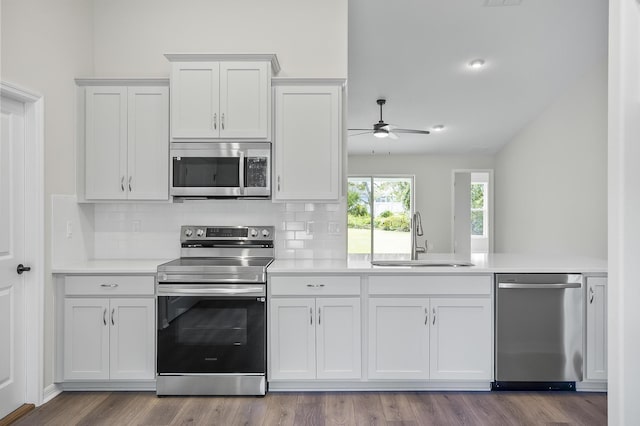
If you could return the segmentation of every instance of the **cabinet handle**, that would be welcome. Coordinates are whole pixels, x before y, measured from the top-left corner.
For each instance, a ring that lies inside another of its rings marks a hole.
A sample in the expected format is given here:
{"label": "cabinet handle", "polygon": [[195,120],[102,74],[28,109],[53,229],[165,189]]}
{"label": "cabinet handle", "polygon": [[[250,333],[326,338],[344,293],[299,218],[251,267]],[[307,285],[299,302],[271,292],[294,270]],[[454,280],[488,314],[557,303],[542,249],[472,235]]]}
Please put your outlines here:
{"label": "cabinet handle", "polygon": [[590,286],[589,290],[590,296],[589,303],[592,304],[594,300],[594,294],[593,287]]}
{"label": "cabinet handle", "polygon": [[99,286],[106,288],[113,288],[118,287],[118,284],[114,283],[108,284],[104,283],[106,284],[102,284]]}
{"label": "cabinet handle", "polygon": [[305,286],[312,288],[320,288],[326,286],[323,284],[308,284]]}
{"label": "cabinet handle", "polygon": [[214,113],[213,120],[213,124],[214,130],[217,130],[217,113]]}
{"label": "cabinet handle", "polygon": [[427,325],[428,323],[428,310],[429,309],[425,308],[425,320],[424,324]]}
{"label": "cabinet handle", "polygon": [[313,317],[312,308],[310,308],[310,325],[314,324],[313,323],[312,321]]}
{"label": "cabinet handle", "polygon": [[432,311],[433,317],[432,324],[435,325],[436,317],[436,311],[435,306]]}
{"label": "cabinet handle", "polygon": [[277,179],[277,190],[280,191],[280,177],[278,174]]}
{"label": "cabinet handle", "polygon": [[124,182],[125,178],[123,175],[121,178],[121,191],[123,192],[125,191]]}
{"label": "cabinet handle", "polygon": [[107,323],[106,318],[107,309],[105,308],[104,308],[103,313],[103,323],[106,327]]}
{"label": "cabinet handle", "polygon": [[225,128],[225,115],[223,112],[221,115],[221,129],[224,130]]}
{"label": "cabinet handle", "polygon": [[128,183],[129,192],[132,192],[132,176],[129,176]]}
{"label": "cabinet handle", "polygon": [[114,318],[115,308],[112,308],[111,315],[111,324],[114,325],[115,325]]}
{"label": "cabinet handle", "polygon": [[321,309],[319,306],[318,311],[318,325],[321,325]]}

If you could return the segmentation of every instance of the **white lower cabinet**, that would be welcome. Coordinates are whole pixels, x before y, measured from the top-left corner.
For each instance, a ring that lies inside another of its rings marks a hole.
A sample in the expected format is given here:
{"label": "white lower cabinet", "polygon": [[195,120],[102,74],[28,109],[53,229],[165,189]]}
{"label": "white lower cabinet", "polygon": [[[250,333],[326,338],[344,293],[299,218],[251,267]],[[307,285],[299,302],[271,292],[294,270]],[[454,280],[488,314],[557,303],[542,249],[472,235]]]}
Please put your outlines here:
{"label": "white lower cabinet", "polygon": [[127,381],[153,380],[155,376],[155,303],[154,297],[129,297],[130,293],[146,293],[153,290],[153,277],[98,277],[94,276],[82,277],[67,277],[65,285],[66,294],[64,301],[62,356],[64,360],[62,377],[63,381],[108,381],[112,380]]}
{"label": "white lower cabinet", "polygon": [[607,380],[607,277],[587,277],[587,296],[586,303],[587,321],[586,328],[587,332],[586,341],[586,370],[585,379],[602,381]]}
{"label": "white lower cabinet", "polygon": [[270,305],[271,318],[270,335],[271,379],[279,380],[346,379],[360,379],[361,373],[360,298],[272,298]]}
{"label": "white lower cabinet", "polygon": [[368,375],[370,379],[429,379],[429,328],[428,321],[429,299],[425,298],[375,298],[369,300],[369,368]]}
{"label": "white lower cabinet", "polygon": [[431,306],[430,333],[430,379],[437,380],[492,380],[492,327],[491,300],[487,298],[433,298],[429,301]]}
{"label": "white lower cabinet", "polygon": [[378,380],[487,381],[493,380],[493,324],[491,296],[492,292],[492,279],[491,275],[475,276],[449,275],[445,276],[427,275],[387,276],[369,276],[368,327],[368,378]]}
{"label": "white lower cabinet", "polygon": [[491,299],[470,298],[373,298],[369,300],[369,379],[417,380],[492,380]]}

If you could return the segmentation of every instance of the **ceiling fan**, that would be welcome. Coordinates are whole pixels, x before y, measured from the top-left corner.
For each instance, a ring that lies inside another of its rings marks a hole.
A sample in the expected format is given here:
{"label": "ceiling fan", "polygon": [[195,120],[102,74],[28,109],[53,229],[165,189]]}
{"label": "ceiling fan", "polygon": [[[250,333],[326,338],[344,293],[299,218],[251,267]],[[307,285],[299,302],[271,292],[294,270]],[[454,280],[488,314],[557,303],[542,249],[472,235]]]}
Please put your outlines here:
{"label": "ceiling fan", "polygon": [[427,130],[407,129],[398,128],[383,121],[382,114],[382,108],[386,101],[385,99],[377,99],[376,102],[380,107],[380,120],[376,123],[373,124],[373,128],[369,129],[347,129],[350,131],[360,131],[360,133],[351,134],[350,136],[355,136],[372,133],[375,136],[379,138],[384,138],[389,137],[393,139],[398,139],[395,133],[427,134],[431,133]]}

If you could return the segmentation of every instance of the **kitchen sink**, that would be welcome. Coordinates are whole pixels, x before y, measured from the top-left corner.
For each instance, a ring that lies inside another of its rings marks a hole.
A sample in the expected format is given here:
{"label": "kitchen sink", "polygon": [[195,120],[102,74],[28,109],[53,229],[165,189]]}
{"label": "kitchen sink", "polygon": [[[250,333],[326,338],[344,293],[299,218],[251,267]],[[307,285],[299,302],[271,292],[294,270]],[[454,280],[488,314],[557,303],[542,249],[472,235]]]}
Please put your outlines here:
{"label": "kitchen sink", "polygon": [[470,262],[460,261],[452,261],[420,260],[377,260],[370,263],[374,266],[388,266],[411,267],[415,266],[424,267],[465,267],[474,266],[474,264]]}

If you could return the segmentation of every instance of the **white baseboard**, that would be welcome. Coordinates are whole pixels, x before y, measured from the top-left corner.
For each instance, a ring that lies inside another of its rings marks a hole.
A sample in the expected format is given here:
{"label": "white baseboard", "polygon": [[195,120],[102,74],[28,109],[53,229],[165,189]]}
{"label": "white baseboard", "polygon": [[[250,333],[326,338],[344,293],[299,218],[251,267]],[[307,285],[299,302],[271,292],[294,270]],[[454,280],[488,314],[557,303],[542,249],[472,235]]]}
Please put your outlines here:
{"label": "white baseboard", "polygon": [[325,391],[491,391],[491,382],[448,382],[444,381],[440,382],[416,381],[365,381],[355,382],[343,381],[345,382],[315,380],[317,381],[269,381],[269,391],[278,392]]}
{"label": "white baseboard", "polygon": [[47,403],[61,393],[62,393],[62,389],[56,384],[52,384],[48,386],[43,390],[43,396],[42,400],[41,405]]}

